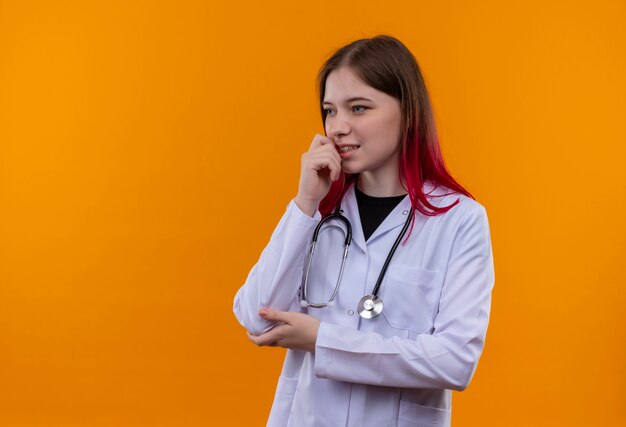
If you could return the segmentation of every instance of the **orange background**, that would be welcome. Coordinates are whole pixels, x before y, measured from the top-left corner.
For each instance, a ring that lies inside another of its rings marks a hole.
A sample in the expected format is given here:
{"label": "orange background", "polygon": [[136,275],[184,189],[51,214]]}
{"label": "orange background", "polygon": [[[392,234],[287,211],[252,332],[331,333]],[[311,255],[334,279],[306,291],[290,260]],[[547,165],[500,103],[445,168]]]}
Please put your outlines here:
{"label": "orange background", "polygon": [[488,209],[496,274],[490,327],[483,356],[469,389],[453,395],[453,426],[625,426],[626,338],[624,257],[626,252],[626,5],[625,1],[530,1],[425,1],[349,3],[150,1],[0,1],[0,426],[150,426],[265,425],[285,350],[254,347],[232,313],[232,300],[257,258],[298,185],[300,156],[316,133],[322,133],[314,82],[319,65],[338,47],[355,39],[385,33],[397,36],[415,53],[429,85],[444,154],[451,172]]}

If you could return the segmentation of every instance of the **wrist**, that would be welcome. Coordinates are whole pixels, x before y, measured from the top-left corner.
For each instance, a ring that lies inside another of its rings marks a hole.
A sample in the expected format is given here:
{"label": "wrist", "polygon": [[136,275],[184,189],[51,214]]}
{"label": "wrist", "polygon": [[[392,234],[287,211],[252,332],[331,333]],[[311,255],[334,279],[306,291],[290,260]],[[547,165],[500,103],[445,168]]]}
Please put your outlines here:
{"label": "wrist", "polygon": [[316,349],[317,342],[317,338],[321,322],[318,320],[315,325],[314,329],[314,333],[310,345],[309,351],[314,354]]}
{"label": "wrist", "polygon": [[303,213],[304,212],[307,215],[313,217],[317,210],[319,203],[313,200],[301,197],[302,196],[295,196],[297,197],[293,200]]}

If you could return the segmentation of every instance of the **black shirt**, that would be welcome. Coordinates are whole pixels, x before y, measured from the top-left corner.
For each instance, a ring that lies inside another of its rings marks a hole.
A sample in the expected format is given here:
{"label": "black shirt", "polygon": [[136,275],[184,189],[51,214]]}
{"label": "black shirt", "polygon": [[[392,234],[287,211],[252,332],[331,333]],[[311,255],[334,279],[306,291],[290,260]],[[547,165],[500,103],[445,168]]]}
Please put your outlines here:
{"label": "black shirt", "polygon": [[358,190],[356,183],[354,188],[365,240],[367,241],[373,233],[395,207],[404,199],[406,195],[386,197],[375,197],[367,195]]}

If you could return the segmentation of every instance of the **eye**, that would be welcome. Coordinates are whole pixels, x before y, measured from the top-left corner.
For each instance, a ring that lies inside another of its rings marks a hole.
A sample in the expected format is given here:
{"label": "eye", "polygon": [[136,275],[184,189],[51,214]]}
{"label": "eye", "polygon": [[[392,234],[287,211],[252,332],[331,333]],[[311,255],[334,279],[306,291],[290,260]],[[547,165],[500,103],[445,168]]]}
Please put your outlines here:
{"label": "eye", "polygon": [[353,106],[353,109],[360,108],[364,109],[360,111],[364,111],[364,110],[369,108],[361,105],[357,105]]}
{"label": "eye", "polygon": [[327,114],[333,113],[332,112],[332,110],[328,108],[325,108],[323,111]]}

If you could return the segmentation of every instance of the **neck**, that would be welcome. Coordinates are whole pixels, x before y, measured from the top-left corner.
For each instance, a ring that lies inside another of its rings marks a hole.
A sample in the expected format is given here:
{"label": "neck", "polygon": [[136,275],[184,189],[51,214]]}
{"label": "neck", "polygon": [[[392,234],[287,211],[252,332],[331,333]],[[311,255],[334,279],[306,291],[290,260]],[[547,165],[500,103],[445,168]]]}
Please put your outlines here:
{"label": "neck", "polygon": [[358,189],[367,195],[375,197],[389,197],[405,195],[407,192],[403,186],[398,174],[376,175],[369,172],[360,173],[356,183]]}

